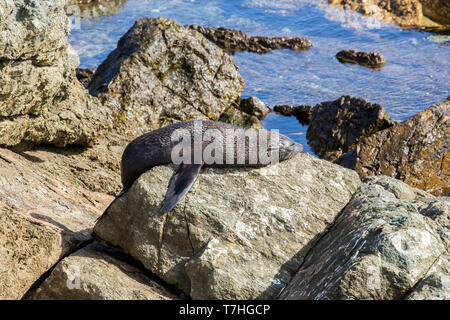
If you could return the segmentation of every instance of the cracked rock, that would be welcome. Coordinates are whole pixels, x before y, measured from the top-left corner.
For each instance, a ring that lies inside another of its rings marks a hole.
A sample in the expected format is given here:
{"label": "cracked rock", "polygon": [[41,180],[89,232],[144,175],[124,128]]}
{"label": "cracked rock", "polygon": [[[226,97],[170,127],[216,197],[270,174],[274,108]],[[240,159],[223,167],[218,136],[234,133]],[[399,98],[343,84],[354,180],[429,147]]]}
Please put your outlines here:
{"label": "cracked rock", "polygon": [[64,12],[62,0],[8,0],[0,2],[0,29],[2,33],[0,40],[0,145],[15,146],[21,144],[37,144],[46,143],[62,147],[69,144],[92,145],[105,127],[105,114],[96,99],[90,96],[77,80],[75,76],[75,68],[79,64],[78,57],[68,44],[69,26],[68,20]]}

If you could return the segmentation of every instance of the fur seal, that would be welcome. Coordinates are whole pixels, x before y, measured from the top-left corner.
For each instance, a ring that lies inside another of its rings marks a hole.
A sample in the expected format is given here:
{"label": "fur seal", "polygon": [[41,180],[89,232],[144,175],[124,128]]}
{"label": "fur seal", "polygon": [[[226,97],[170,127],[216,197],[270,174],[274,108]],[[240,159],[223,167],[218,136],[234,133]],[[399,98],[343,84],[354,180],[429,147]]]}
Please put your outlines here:
{"label": "fur seal", "polygon": [[136,179],[143,173],[155,166],[173,163],[180,165],[169,181],[168,189],[160,211],[165,213],[171,210],[188,192],[196,180],[203,166],[222,167],[259,167],[269,165],[270,163],[288,160],[301,151],[303,147],[289,138],[274,131],[247,129],[227,123],[209,120],[195,120],[175,123],[144,134],[136,138],[128,144],[123,153],[121,163],[121,175],[123,190],[118,197],[128,190]]}

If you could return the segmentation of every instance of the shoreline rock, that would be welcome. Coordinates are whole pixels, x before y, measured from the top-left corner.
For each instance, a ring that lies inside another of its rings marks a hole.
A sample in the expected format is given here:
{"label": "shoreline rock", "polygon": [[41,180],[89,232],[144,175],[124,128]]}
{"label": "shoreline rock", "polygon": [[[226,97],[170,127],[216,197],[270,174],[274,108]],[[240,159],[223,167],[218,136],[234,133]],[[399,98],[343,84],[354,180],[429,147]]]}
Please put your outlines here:
{"label": "shoreline rock", "polygon": [[373,104],[363,99],[350,96],[343,96],[336,100],[325,102],[316,105],[313,110],[306,137],[311,148],[319,157],[328,160],[335,160],[350,150],[360,141],[376,132],[392,126],[393,124],[383,107],[379,104]]}
{"label": "shoreline rock", "polygon": [[367,178],[329,230],[309,252],[304,262],[293,279],[281,295],[281,299],[319,299],[323,300],[362,299],[387,300],[433,298],[448,299],[450,290],[449,274],[445,274],[445,263],[448,259],[450,199],[435,198],[421,190],[412,188],[401,181],[383,176]]}
{"label": "shoreline rock", "polygon": [[105,128],[104,126],[106,115],[96,99],[90,96],[77,80],[75,76],[75,69],[79,62],[78,57],[68,43],[69,25],[61,1],[41,0],[0,1],[0,28],[3,32],[0,43],[0,145],[12,146],[23,145],[50,144],[62,147],[70,144],[83,145],[92,145]]}
{"label": "shoreline rock", "polygon": [[244,51],[254,52],[260,54],[264,54],[277,49],[289,49],[298,51],[311,49],[312,45],[311,43],[307,38],[301,37],[291,37],[287,36],[283,37],[274,37],[252,36],[249,35],[240,30],[224,28],[225,27],[204,27],[196,25],[188,25],[187,28],[198,31],[225,51],[234,53]]}
{"label": "shoreline rock", "polygon": [[286,116],[295,116],[299,122],[303,125],[307,125],[310,123],[312,115],[314,108],[313,106],[305,105],[294,106],[282,105],[277,105],[273,107],[273,111],[279,114]]}
{"label": "shoreline rock", "polygon": [[381,54],[377,52],[365,52],[353,50],[341,50],[336,54],[336,58],[341,62],[346,63],[359,64],[366,67],[373,68],[377,69],[383,67],[386,62],[385,58],[381,56]]}
{"label": "shoreline rock", "polygon": [[108,111],[114,131],[131,136],[135,136],[174,122],[196,119],[203,120],[218,120],[223,112],[239,97],[243,89],[244,82],[230,56],[199,33],[184,27],[172,20],[143,18],[136,21],[135,25],[119,40],[117,47],[97,69],[89,85],[90,93],[99,98]]}
{"label": "shoreline rock", "polygon": [[433,29],[450,29],[449,15],[450,11],[450,5],[447,1],[433,0],[392,0],[388,1],[368,0],[326,0],[332,5],[343,7],[344,9],[356,11],[364,15],[389,23],[393,23],[405,28],[418,27],[429,27]]}
{"label": "shoreline rock", "polygon": [[356,170],[361,177],[365,177],[369,175],[384,175],[394,177],[401,180],[414,187],[422,189],[435,195],[450,195],[450,188],[447,183],[450,179],[450,171],[449,167],[450,159],[449,144],[450,138],[449,134],[450,120],[450,99],[442,103],[434,105],[412,117],[392,127],[374,134],[356,144],[356,148],[335,162]]}

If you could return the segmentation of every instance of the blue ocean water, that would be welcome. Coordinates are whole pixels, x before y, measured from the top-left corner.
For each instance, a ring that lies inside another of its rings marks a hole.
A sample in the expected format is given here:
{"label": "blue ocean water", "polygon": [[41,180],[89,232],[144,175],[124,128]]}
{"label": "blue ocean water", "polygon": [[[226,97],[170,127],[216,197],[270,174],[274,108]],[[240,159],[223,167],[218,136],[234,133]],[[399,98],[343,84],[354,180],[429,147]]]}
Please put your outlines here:
{"label": "blue ocean water", "polygon": [[[115,47],[120,37],[141,17],[162,17],[174,19],[182,24],[197,24],[205,26],[221,26],[239,29],[252,35],[279,36],[284,35],[309,37],[314,47],[307,51],[278,50],[262,55],[245,52],[234,54],[234,60],[246,82],[243,97],[256,96],[271,106],[279,104],[313,104],[336,99],[342,95],[353,95],[384,106],[392,119],[402,121],[433,104],[443,101],[450,95],[450,47],[448,42],[433,42],[433,34],[416,30],[407,30],[364,17],[357,13],[331,6],[320,0],[225,0],[221,1],[191,0],[158,1],[154,0],[128,0],[115,15],[81,20],[79,29],[73,29],[70,38],[71,44],[80,55],[81,67],[97,67]],[[334,55],[342,49],[352,49],[380,52],[388,61],[381,70],[373,70],[357,65],[341,64]],[[306,152],[311,152],[306,142],[307,126],[303,126],[294,118],[283,117],[272,113],[262,123],[268,129],[276,129],[303,144]]]}

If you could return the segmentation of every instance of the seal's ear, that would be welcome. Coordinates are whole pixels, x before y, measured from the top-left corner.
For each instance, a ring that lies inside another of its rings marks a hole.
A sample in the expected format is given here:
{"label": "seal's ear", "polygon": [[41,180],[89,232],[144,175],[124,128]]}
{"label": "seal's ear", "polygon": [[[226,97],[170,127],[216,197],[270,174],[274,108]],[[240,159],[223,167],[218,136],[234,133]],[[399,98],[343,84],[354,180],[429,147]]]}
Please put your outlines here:
{"label": "seal's ear", "polygon": [[173,175],[170,180],[168,188],[160,210],[161,213],[165,213],[169,211],[174,208],[177,203],[183,199],[193,185],[197,178],[199,174],[202,164],[181,164],[178,169]]}

